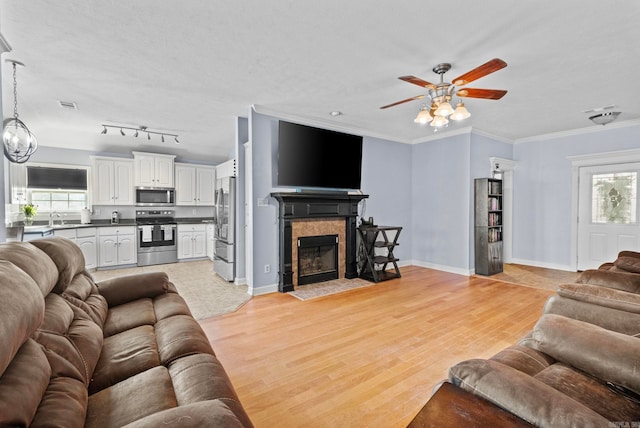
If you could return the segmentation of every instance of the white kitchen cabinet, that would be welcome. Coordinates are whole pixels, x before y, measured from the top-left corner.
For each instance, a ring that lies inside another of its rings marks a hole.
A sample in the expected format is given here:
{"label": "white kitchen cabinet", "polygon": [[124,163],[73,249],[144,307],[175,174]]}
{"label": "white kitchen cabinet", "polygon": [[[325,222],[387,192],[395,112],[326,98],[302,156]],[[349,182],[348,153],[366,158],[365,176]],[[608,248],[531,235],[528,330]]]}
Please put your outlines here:
{"label": "white kitchen cabinet", "polygon": [[175,164],[176,205],[205,206],[214,206],[214,193],[215,167],[185,164]]}
{"label": "white kitchen cabinet", "polygon": [[134,170],[134,162],[130,160],[114,158],[96,157],[92,157],[93,164],[92,201],[93,205],[134,205],[134,188],[133,184]]}
{"label": "white kitchen cabinet", "polygon": [[174,188],[174,162],[175,156],[171,155],[137,152],[132,152],[134,156],[135,168],[135,186],[148,187],[159,187]]}
{"label": "white kitchen cabinet", "polygon": [[97,267],[97,257],[98,253],[97,250],[96,227],[79,227],[81,228],[60,229],[54,230],[54,236],[61,236],[71,240],[79,246],[85,258],[85,268],[89,269],[93,269]]}
{"label": "white kitchen cabinet", "polygon": [[137,254],[135,226],[115,226],[113,227],[104,227],[98,228],[98,267],[104,267],[135,264],[137,261]]}
{"label": "white kitchen cabinet", "polygon": [[178,255],[178,259],[202,258],[207,257],[206,236],[206,224],[179,224],[177,228],[178,240],[177,247]]}
{"label": "white kitchen cabinet", "polygon": [[213,224],[207,224],[206,227],[206,249],[207,257],[211,260],[215,259],[214,258],[214,229],[215,225]]}

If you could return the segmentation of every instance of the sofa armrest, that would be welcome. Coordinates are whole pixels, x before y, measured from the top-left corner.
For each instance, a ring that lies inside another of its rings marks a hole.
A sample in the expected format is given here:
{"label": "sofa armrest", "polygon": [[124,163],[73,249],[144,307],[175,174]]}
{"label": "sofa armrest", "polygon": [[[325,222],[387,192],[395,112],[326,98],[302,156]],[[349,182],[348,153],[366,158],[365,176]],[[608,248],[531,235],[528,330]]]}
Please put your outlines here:
{"label": "sofa armrest", "polygon": [[640,362],[640,338],[608,330],[592,324],[553,314],[544,314],[534,328],[530,346],[550,356],[563,363],[581,370],[602,380],[612,382],[640,393],[640,377],[637,373]]}
{"label": "sofa armrest", "polygon": [[163,272],[150,272],[148,273],[136,274],[107,279],[96,283],[100,293],[107,301],[109,307],[117,306],[132,301],[142,298],[152,298],[165,293],[174,291],[175,289],[169,281],[167,274]]}
{"label": "sofa armrest", "polygon": [[235,414],[228,405],[230,400],[224,399],[216,399],[206,401],[198,402],[176,407],[153,414],[126,425],[125,428],[150,428],[163,427],[196,428],[208,426],[214,427],[237,428],[253,427],[248,418],[243,422]]}
{"label": "sofa armrest", "polygon": [[634,293],[640,293],[640,274],[637,274],[615,270],[590,269],[582,272],[579,276],[576,282],[586,284],[597,285]]}

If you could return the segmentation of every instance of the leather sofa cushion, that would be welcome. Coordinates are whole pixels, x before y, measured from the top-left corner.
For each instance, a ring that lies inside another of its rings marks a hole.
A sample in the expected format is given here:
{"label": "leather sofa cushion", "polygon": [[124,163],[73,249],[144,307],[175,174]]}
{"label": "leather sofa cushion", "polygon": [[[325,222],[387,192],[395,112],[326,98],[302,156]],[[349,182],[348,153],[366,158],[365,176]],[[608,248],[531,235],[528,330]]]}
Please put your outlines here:
{"label": "leather sofa cushion", "polygon": [[21,269],[9,262],[0,260],[0,278],[2,278],[2,286],[0,286],[0,313],[2,317],[0,324],[0,375],[4,372],[20,347],[40,325],[44,317],[45,307],[45,301],[39,287],[30,276]]}
{"label": "leather sofa cushion", "polygon": [[84,312],[75,310],[60,295],[50,294],[46,299],[46,307],[44,320],[32,337],[43,346],[48,358],[55,376],[71,377],[87,385],[100,355],[103,343],[102,330]]}
{"label": "leather sofa cushion", "polygon": [[609,381],[626,387],[640,394],[640,377],[637,372],[640,365],[640,338],[635,337],[607,330],[595,325],[553,314],[545,314],[539,320],[533,330],[531,344],[534,348],[551,356],[557,360],[586,372],[604,381]]}
{"label": "leather sofa cushion", "polygon": [[3,371],[0,381],[0,426],[29,426],[36,413],[40,402],[48,386],[51,374],[51,369],[46,358],[39,345],[32,340],[28,340],[22,346],[9,365]]}
{"label": "leather sofa cushion", "polygon": [[195,319],[189,316],[183,315],[179,315],[158,321],[155,326],[155,332],[161,363],[167,365],[178,358],[199,353],[205,353],[214,354],[208,339]]}
{"label": "leather sofa cushion", "polygon": [[71,428],[84,426],[88,400],[88,395],[86,387],[83,383],[71,378],[58,377],[51,379],[42,399],[36,415],[32,422],[31,426],[46,426]]}
{"label": "leather sofa cushion", "polygon": [[89,388],[90,395],[95,393],[142,372],[160,365],[160,360],[153,326],[144,325],[117,334],[104,339],[103,348]]}
{"label": "leather sofa cushion", "polygon": [[449,369],[449,379],[452,383],[501,407],[530,423],[536,426],[549,427],[559,427],[572,426],[584,428],[606,427],[610,425],[607,419],[552,387],[520,371],[495,361],[474,359],[461,362]]}
{"label": "leather sofa cushion", "polygon": [[157,321],[155,313],[152,299],[144,298],[110,308],[108,311],[107,318],[104,327],[104,336],[108,337],[124,331],[145,325],[153,325]]}
{"label": "leather sofa cushion", "polygon": [[93,427],[100,428],[120,427],[149,415],[168,409],[176,407],[177,403],[173,390],[171,378],[166,367],[159,366],[127,378],[120,382],[90,396],[85,426],[89,428]]}
{"label": "leather sofa cushion", "polygon": [[634,257],[619,257],[614,261],[614,265],[617,269],[633,273],[640,273],[640,258]]}
{"label": "leather sofa cushion", "polygon": [[55,237],[45,239],[30,241],[30,243],[44,251],[55,264],[57,268],[59,275],[57,283],[53,291],[59,294],[65,291],[66,288],[74,277],[85,270],[85,260],[80,247],[70,240],[62,237]]}
{"label": "leather sofa cushion", "polygon": [[555,360],[547,355],[525,346],[521,345],[513,345],[501,351],[489,359],[514,368],[531,376],[536,374],[550,366]]}
{"label": "leather sofa cushion", "polygon": [[211,427],[240,428],[252,425],[242,424],[237,417],[231,410],[228,405],[229,400],[220,399],[195,403],[186,406],[182,406],[163,411],[146,417],[127,425],[123,428],[154,428],[158,427],[177,428],[199,428],[207,426]]}
{"label": "leather sofa cushion", "polygon": [[43,251],[27,242],[13,242],[0,245],[0,260],[4,260],[10,262],[28,274],[35,282],[41,290],[43,296],[46,296],[54,287],[58,280],[58,271],[56,266],[50,258]]}
{"label": "leather sofa cushion", "polygon": [[107,316],[108,306],[105,298],[99,294],[98,288],[95,285],[92,278],[88,272],[84,271],[74,276],[70,283],[61,295],[74,306],[85,312],[95,323],[101,327],[103,326]]}

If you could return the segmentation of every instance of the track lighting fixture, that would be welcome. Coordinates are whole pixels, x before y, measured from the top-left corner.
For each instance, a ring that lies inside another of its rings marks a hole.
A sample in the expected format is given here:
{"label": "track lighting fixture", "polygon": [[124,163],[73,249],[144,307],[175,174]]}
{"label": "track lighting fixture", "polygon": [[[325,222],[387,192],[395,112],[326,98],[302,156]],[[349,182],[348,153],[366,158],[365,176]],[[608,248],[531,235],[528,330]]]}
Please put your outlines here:
{"label": "track lighting fixture", "polygon": [[151,134],[157,135],[161,135],[161,142],[165,142],[165,136],[174,137],[175,144],[181,144],[178,140],[178,135],[169,133],[152,131],[148,130],[146,126],[141,126],[137,128],[122,126],[109,125],[103,124],[103,129],[100,133],[104,135],[108,133],[108,128],[119,129],[122,137],[127,135],[124,130],[129,130],[134,131],[133,136],[138,138],[139,132],[147,132],[147,139],[151,141]]}

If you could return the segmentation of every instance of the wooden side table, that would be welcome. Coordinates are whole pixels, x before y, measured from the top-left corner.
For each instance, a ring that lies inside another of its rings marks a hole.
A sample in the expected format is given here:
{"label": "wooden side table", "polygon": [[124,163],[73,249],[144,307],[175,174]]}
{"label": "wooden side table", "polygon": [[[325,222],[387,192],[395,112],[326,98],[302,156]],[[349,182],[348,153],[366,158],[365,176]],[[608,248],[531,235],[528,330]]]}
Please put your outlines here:
{"label": "wooden side table", "polygon": [[507,428],[532,427],[534,426],[499,407],[450,383],[445,382],[418,413],[410,423],[407,428],[455,428],[463,427],[468,428],[476,427],[481,428],[489,427],[496,428]]}

